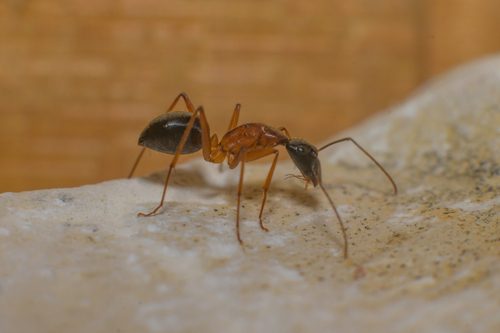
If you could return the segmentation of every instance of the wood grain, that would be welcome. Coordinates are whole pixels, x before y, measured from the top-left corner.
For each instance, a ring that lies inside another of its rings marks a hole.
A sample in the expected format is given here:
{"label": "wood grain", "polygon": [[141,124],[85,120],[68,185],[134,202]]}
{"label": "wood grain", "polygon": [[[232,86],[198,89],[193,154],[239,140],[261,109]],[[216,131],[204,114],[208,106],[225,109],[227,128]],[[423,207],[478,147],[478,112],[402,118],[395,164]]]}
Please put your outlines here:
{"label": "wood grain", "polygon": [[[493,0],[423,1],[320,0],[307,2],[298,0],[267,2],[223,0],[208,1],[99,0],[33,0],[29,1],[11,0],[0,4],[0,191],[15,191],[49,187],[72,186],[125,176],[135,157],[137,136],[150,119],[162,112],[179,91],[187,91],[196,104],[204,104],[213,131],[223,134],[235,103],[242,103],[241,122],[257,121],[288,128],[293,135],[318,142],[405,98],[413,89],[432,76],[460,63],[498,50],[500,43],[496,32],[500,30],[498,2]],[[138,173],[147,173],[167,165],[169,157],[149,152]]]}

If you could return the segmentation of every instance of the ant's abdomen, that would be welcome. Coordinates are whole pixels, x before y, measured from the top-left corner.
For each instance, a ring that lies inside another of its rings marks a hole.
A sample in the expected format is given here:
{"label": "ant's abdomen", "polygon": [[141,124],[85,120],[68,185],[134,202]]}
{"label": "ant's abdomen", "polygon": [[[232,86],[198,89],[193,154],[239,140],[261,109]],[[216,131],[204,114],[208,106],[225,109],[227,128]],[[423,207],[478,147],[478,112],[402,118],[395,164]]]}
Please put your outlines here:
{"label": "ant's abdomen", "polygon": [[[159,152],[170,154],[175,154],[177,147],[186,128],[192,113],[179,111],[177,112],[169,112],[158,117],[152,120],[142,132],[137,143],[140,145]],[[202,148],[201,127],[198,117],[195,121],[181,154],[187,154],[196,152]]]}

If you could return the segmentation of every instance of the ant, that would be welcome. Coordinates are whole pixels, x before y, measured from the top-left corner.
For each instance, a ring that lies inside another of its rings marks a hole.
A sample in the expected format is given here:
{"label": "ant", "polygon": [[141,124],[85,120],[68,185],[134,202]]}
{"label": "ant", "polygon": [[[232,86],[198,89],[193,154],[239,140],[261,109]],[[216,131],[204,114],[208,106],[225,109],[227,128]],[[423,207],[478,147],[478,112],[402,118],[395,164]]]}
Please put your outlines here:
{"label": "ant", "polygon": [[[343,252],[345,260],[348,256],[348,245],[345,227],[333,201],[323,185],[321,175],[321,169],[318,153],[329,146],[346,141],[350,141],[373,161],[388,178],[397,194],[397,187],[393,179],[383,167],[363,148],[353,139],[348,137],[333,141],[318,149],[313,145],[302,139],[292,138],[285,127],[276,128],[260,123],[249,123],[238,125],[241,104],[236,104],[227,131],[220,141],[216,134],[210,135],[210,130],[203,107],[195,108],[186,93],[180,93],[171,104],[166,113],[154,118],[142,132],[139,138],[138,143],[142,148],[130,172],[128,179],[132,176],[146,148],[168,154],[174,155],[167,173],[160,202],[153,210],[147,213],[139,212],[137,216],[154,216],[163,205],[172,170],[174,169],[181,154],[189,154],[202,150],[204,159],[208,162],[222,164],[226,158],[230,169],[234,169],[240,164],[240,175],[237,194],[236,227],[236,235],[240,245],[244,245],[240,233],[240,203],[244,177],[245,163],[259,159],[270,155],[274,155],[270,168],[263,186],[263,193],[259,216],[260,228],[265,231],[269,231],[263,224],[263,212],[272,178],[279,155],[279,151],[275,148],[279,145],[285,146],[288,153],[295,165],[300,170],[301,175],[296,177],[305,181],[307,186],[311,182],[315,187],[319,186],[329,202],[338,220],[344,240]],[[172,111],[182,97],[188,111]]]}

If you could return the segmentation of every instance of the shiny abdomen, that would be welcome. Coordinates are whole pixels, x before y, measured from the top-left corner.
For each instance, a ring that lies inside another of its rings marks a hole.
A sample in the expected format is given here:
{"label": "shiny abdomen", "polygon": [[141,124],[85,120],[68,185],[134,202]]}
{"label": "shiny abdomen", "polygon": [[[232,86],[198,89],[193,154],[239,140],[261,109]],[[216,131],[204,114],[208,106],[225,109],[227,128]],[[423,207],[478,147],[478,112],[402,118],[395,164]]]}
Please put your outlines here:
{"label": "shiny abdomen", "polygon": [[[175,154],[177,147],[192,114],[193,113],[178,111],[166,113],[152,120],[139,136],[138,144],[153,150],[169,154]],[[197,118],[192,129],[191,130],[183,150],[182,150],[181,154],[187,154],[196,152],[202,148],[201,132],[201,127],[199,119]]]}

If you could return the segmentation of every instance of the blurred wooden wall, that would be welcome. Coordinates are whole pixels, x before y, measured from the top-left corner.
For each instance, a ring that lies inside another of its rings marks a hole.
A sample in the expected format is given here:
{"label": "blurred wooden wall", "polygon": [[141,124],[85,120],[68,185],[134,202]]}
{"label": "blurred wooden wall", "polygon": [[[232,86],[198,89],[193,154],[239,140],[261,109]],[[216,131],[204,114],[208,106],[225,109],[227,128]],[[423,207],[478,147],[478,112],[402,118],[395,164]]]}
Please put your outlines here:
{"label": "blurred wooden wall", "polygon": [[[212,0],[2,0],[0,6],[0,192],[77,185],[126,176],[138,150],[136,144],[137,136],[150,119],[161,112],[181,90],[188,92],[196,104],[203,104],[207,110],[212,129],[222,135],[236,101],[243,104],[241,121],[258,121],[288,128],[292,134],[319,142],[373,114],[402,100],[424,81],[459,64],[498,50],[500,46],[500,2],[495,0],[300,0],[276,1]],[[138,174],[144,174],[163,167],[170,161],[168,157],[150,152]]]}

